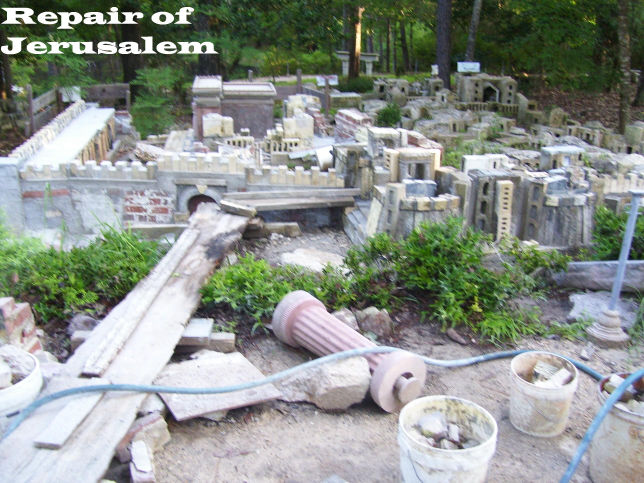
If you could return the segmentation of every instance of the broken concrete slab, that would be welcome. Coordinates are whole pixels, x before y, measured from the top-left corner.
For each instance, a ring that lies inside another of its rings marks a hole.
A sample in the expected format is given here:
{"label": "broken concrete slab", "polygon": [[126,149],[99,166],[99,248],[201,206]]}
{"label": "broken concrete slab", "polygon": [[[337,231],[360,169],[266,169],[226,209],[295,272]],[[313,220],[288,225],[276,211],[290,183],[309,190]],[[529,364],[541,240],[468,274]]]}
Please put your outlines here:
{"label": "broken concrete slab", "polygon": [[377,308],[372,306],[360,311],[356,312],[357,321],[361,331],[374,333],[378,338],[389,338],[393,333],[393,323],[386,309],[380,310]]}
{"label": "broken concrete slab", "polygon": [[167,408],[165,404],[161,398],[156,394],[149,394],[144,400],[139,409],[137,413],[138,416],[144,416],[150,414],[157,413],[161,415],[161,416],[165,416],[167,412]]}
{"label": "broken concrete slab", "polygon": [[130,461],[130,453],[129,448],[132,443],[138,441],[142,441],[153,451],[161,449],[171,438],[166,421],[160,413],[151,413],[136,420],[121,441],[117,446],[115,451],[116,455],[122,463]]}
{"label": "broken concrete slab", "polygon": [[297,373],[277,384],[282,393],[281,399],[288,402],[297,402],[302,401],[311,402],[321,409],[339,411],[343,411],[352,405],[361,402],[368,391],[371,378],[369,367],[367,360],[361,357],[355,357],[330,363]]}
{"label": "broken concrete slab", "polygon": [[143,441],[137,441],[132,443],[130,450],[131,456],[130,471],[132,483],[155,483],[154,467],[153,467],[151,451]]}
{"label": "broken concrete slab", "polygon": [[[242,355],[238,353],[222,354],[210,351],[202,351],[201,355],[194,359],[177,363],[168,364],[155,380],[155,384],[179,387],[219,387],[239,384],[263,379],[264,375]],[[261,403],[279,398],[281,393],[272,385],[268,384],[261,386],[236,392],[217,394],[188,395],[172,394],[160,394],[176,420],[181,421],[218,411],[227,410]]]}
{"label": "broken concrete slab", "polygon": [[299,248],[292,252],[284,253],[280,256],[280,263],[284,265],[294,265],[303,267],[318,273],[322,273],[323,269],[328,265],[339,268],[343,263],[343,257],[337,254],[315,249]]}
{"label": "broken concrete slab", "polygon": [[[569,262],[567,271],[553,275],[554,282],[561,287],[573,288],[591,290],[611,290],[615,278],[618,262],[616,261],[591,261],[587,262]],[[631,293],[644,291],[644,261],[638,260],[627,261],[625,276],[622,291]]]}
{"label": "broken concrete slab", "polygon": [[[585,320],[589,320],[596,321],[608,304],[610,300],[610,293],[605,291],[595,292],[571,294],[569,298],[574,305],[567,317],[567,322],[573,322]],[[620,299],[617,304],[617,309],[620,313],[622,327],[626,329],[630,328],[635,322],[639,306],[637,304],[629,300]]]}
{"label": "broken concrete slab", "polygon": [[12,372],[10,367],[4,360],[0,359],[0,389],[8,387],[12,384]]}

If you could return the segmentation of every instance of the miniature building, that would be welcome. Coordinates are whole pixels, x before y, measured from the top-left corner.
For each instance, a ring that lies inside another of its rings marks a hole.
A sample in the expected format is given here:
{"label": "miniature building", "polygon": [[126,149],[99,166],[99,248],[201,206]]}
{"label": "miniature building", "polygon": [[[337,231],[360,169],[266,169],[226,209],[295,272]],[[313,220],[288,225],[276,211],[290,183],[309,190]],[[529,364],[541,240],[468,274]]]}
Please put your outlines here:
{"label": "miniature building", "polygon": [[492,102],[510,105],[517,104],[517,84],[515,80],[508,76],[492,76],[484,73],[473,75],[465,75],[459,74],[456,76],[457,92],[457,97],[460,102]]}
{"label": "miniature building", "polygon": [[202,140],[204,135],[203,128],[203,116],[208,114],[215,113],[232,118],[237,126],[246,127],[254,137],[262,137],[267,129],[273,128],[273,111],[276,94],[274,86],[267,82],[222,82],[221,76],[196,76],[192,86],[193,97],[193,129],[197,140]]}
{"label": "miniature building", "polygon": [[335,118],[336,127],[335,130],[335,139],[339,141],[351,139],[355,139],[358,128],[360,127],[373,125],[373,119],[368,115],[353,108],[351,109],[342,109],[337,112]]}
{"label": "miniature building", "polygon": [[584,149],[575,146],[563,145],[553,146],[543,147],[541,150],[540,169],[544,171],[548,171],[553,169],[564,168],[571,166],[579,166],[583,165],[582,155],[585,151]]}
{"label": "miniature building", "polygon": [[234,123],[232,118],[227,116],[223,116],[217,113],[210,113],[202,116],[203,132],[203,138],[212,137],[228,137],[234,135]]}

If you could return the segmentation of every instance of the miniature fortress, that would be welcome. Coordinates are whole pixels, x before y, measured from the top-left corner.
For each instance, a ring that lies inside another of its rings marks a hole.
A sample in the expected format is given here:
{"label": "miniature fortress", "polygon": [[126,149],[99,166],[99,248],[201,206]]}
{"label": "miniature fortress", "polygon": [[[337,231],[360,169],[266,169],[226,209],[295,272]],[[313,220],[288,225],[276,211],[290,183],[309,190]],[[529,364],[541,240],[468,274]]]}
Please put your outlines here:
{"label": "miniature fortress", "polygon": [[[449,216],[462,216],[465,223],[500,238],[508,234],[549,246],[572,247],[590,244],[595,205],[602,202],[619,211],[629,199],[628,190],[644,187],[644,144],[644,122],[633,122],[621,136],[595,122],[581,125],[559,108],[543,111],[517,91],[517,83],[510,77],[456,74],[456,92],[447,91],[435,76],[413,84],[401,79],[376,80],[373,93],[360,97],[360,107],[340,108],[335,115],[335,138],[330,138],[331,127],[322,112],[326,96],[312,87],[284,99],[284,118],[274,125],[275,86],[264,82],[224,82],[217,76],[196,77],[193,87],[193,129],[150,137],[136,146],[140,159],[119,159],[114,140],[124,133],[121,123],[116,123],[114,110],[77,101],[0,162],[0,177],[3,181],[0,204],[9,225],[17,231],[36,232],[64,227],[69,234],[79,236],[97,234],[102,224],[148,226],[184,223],[200,201],[216,202],[225,210],[252,214],[257,212],[268,221],[295,221],[314,227],[341,221],[354,244],[380,231],[403,238],[424,220],[439,221]],[[462,156],[460,169],[444,165],[444,151],[469,140],[487,141],[496,152]],[[404,117],[399,128],[374,127],[373,118],[389,101],[400,105]]]}

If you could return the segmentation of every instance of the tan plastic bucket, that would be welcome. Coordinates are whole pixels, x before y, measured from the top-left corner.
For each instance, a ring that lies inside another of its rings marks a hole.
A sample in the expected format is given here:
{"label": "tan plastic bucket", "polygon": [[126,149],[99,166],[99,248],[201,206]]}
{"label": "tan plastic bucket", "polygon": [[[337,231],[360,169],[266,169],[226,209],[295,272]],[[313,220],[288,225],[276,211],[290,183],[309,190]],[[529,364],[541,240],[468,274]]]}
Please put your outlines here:
{"label": "tan plastic bucket", "polygon": [[[398,439],[400,451],[400,462],[403,481],[407,483],[430,482],[442,483],[447,482],[485,482],[490,460],[495,452],[497,435],[497,424],[489,412],[475,403],[459,398],[441,395],[419,398],[407,404],[400,413]],[[417,433],[410,430],[425,415],[437,411],[443,413],[448,421],[455,422],[463,432],[480,441],[480,445],[465,449],[448,450],[433,447],[421,439]]]}
{"label": "tan plastic bucket", "polygon": [[[625,482],[634,483],[644,478],[644,417],[628,410],[617,407],[613,407],[601,424],[591,442],[589,472],[594,483],[610,482],[614,483]],[[610,378],[606,377],[598,385],[599,402],[602,406],[607,399],[602,392],[605,382]],[[625,378],[630,374],[619,374]]]}
{"label": "tan plastic bucket", "polygon": [[[511,362],[511,369],[512,383],[510,401],[510,421],[517,430],[533,436],[542,437],[552,437],[561,434],[565,428],[571,403],[578,384],[578,372],[575,366],[564,358],[551,353],[545,352],[532,351],[523,353],[513,358]],[[526,380],[530,379],[535,366],[539,360],[560,368],[565,368],[573,374],[572,380],[563,386],[555,388],[540,387]]]}

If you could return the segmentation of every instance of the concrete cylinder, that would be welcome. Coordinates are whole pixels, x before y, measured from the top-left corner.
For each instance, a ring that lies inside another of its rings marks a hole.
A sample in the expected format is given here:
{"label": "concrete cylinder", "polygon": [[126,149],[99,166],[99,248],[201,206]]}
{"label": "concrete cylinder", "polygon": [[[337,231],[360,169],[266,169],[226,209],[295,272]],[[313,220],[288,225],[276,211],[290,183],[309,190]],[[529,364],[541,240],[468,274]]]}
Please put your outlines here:
{"label": "concrete cylinder", "polygon": [[[325,355],[358,348],[375,347],[374,343],[346,325],[332,315],[328,313],[323,303],[305,291],[295,291],[286,295],[278,305],[273,315],[272,325],[275,335],[282,341],[294,347],[303,347],[318,355]],[[425,381],[426,371],[423,360],[417,355],[404,351],[399,351],[385,354],[369,354],[365,355],[372,373],[370,392],[373,399],[380,407],[389,412],[397,411],[408,402],[419,396]]]}

